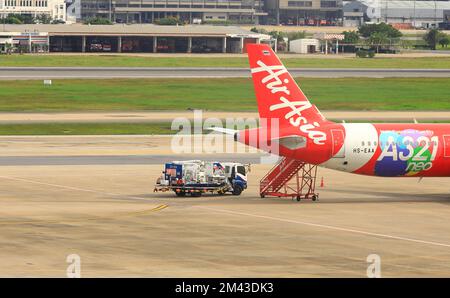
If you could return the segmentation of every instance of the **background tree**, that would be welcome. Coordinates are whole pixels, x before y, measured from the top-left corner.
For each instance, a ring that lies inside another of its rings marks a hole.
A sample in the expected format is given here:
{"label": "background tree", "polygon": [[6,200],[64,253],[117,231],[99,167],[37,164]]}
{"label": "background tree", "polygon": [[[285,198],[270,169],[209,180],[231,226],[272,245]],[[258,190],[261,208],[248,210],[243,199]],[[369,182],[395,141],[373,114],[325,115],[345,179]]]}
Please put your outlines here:
{"label": "background tree", "polygon": [[38,23],[43,24],[48,24],[52,23],[52,19],[49,15],[45,14],[40,14],[42,15],[37,16],[35,20],[37,24]]}
{"label": "background tree", "polygon": [[346,44],[352,44],[354,45],[358,43],[360,39],[359,35],[357,31],[343,31],[344,39],[342,42]]}
{"label": "background tree", "polygon": [[13,50],[13,45],[7,42],[5,42],[4,46],[4,50],[5,54],[11,54]]}
{"label": "background tree", "polygon": [[347,48],[349,47],[353,49],[354,51],[355,45],[359,43],[360,37],[357,31],[343,31],[344,38],[342,41],[343,51],[344,53],[347,46]]}
{"label": "background tree", "polygon": [[89,18],[84,21],[84,24],[97,25],[112,25],[112,23],[109,19],[98,17],[92,17],[94,18]]}
{"label": "background tree", "polygon": [[391,25],[384,23],[380,23],[378,24],[365,24],[359,27],[358,32],[362,36],[367,39],[368,43],[376,48],[376,52],[379,53],[381,47],[388,44],[397,43],[402,35],[402,33]]}
{"label": "background tree", "polygon": [[55,19],[57,20],[53,20],[52,19],[51,24],[65,24],[66,22],[65,21],[60,19]]}
{"label": "background tree", "polygon": [[444,36],[442,32],[439,30],[434,28],[432,29],[431,29],[425,34],[424,39],[427,44],[432,50],[436,50],[437,45],[439,42],[440,38],[443,38]]}
{"label": "background tree", "polygon": [[285,33],[278,31],[270,31],[272,32],[268,32],[268,33],[272,38],[277,40],[277,50],[282,51],[288,50],[287,49],[287,45],[284,41]]}
{"label": "background tree", "polygon": [[365,24],[360,26],[358,30],[358,33],[362,36],[366,38],[369,38],[372,34],[377,33],[382,33],[390,39],[397,39],[401,37],[402,33],[397,29],[388,24],[384,23],[381,23],[377,24]]}
{"label": "background tree", "polygon": [[2,19],[2,23],[7,24],[23,24],[23,22],[18,18],[14,16],[10,15],[6,16],[8,17]]}
{"label": "background tree", "polygon": [[438,41],[440,45],[444,48],[444,47],[447,48],[450,43],[450,39],[448,35],[444,33],[441,33],[441,36],[439,37],[439,41]]}
{"label": "background tree", "polygon": [[387,34],[384,32],[373,32],[368,39],[369,44],[376,47],[376,52],[379,53],[379,49],[384,45],[385,45],[389,42],[389,38]]}
{"label": "background tree", "polygon": [[19,19],[24,24],[33,24],[35,23],[35,19],[30,15],[20,14],[11,14],[13,15],[8,15]]}
{"label": "background tree", "polygon": [[286,33],[286,37],[290,40],[304,39],[306,36],[306,32],[304,31],[298,31],[296,32],[290,32]]}

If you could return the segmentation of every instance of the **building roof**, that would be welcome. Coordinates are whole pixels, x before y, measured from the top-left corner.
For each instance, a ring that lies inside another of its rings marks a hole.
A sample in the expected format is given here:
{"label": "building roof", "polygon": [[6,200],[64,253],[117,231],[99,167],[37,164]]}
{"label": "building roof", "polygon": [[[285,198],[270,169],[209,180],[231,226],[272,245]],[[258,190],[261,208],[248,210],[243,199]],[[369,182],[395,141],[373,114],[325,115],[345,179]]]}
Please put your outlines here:
{"label": "building roof", "polygon": [[124,24],[106,25],[64,24],[49,25],[45,24],[29,24],[13,25],[8,24],[0,26],[1,31],[12,32],[48,32],[49,35],[125,35],[141,35],[164,36],[209,36],[213,37],[238,36],[261,36],[261,34],[256,33],[234,26],[193,25],[177,26],[162,26],[150,24],[138,24],[128,25]]}
{"label": "building roof", "polygon": [[370,7],[385,9],[386,7],[389,9],[410,9],[415,7],[417,9],[450,9],[450,1],[415,1],[393,0],[357,0],[360,2]]}
{"label": "building roof", "polygon": [[434,21],[443,19],[444,11],[449,10],[450,12],[450,2],[436,1],[409,1],[387,0],[358,0],[353,2],[347,2],[344,6],[343,10],[344,12],[344,16],[363,16],[363,12],[371,19],[394,18],[400,20],[410,19]]}

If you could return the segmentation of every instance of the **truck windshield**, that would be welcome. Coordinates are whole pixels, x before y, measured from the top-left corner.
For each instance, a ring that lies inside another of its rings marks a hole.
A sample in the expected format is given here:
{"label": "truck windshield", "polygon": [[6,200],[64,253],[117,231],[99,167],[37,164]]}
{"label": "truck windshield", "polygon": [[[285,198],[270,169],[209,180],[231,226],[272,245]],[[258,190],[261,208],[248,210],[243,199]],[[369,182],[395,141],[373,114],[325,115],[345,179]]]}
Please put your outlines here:
{"label": "truck windshield", "polygon": [[238,173],[245,176],[246,175],[245,168],[244,166],[237,166],[237,173]]}

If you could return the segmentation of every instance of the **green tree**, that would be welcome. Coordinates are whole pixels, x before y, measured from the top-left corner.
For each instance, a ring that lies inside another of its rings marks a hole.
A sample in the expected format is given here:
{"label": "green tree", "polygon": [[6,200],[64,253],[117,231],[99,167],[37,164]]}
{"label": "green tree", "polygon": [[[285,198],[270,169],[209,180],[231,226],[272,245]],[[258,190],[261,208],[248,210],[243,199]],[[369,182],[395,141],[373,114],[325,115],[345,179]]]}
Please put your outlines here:
{"label": "green tree", "polygon": [[[257,33],[265,34],[268,35],[269,33],[266,29],[262,28],[252,27],[250,31]],[[272,31],[275,32],[277,31]]]}
{"label": "green tree", "polygon": [[45,14],[40,14],[42,15],[37,16],[35,20],[37,23],[44,24],[48,24],[52,23],[52,19],[49,15]]}
{"label": "green tree", "polygon": [[344,40],[342,42],[345,44],[352,44],[354,45],[358,43],[360,39],[359,35],[357,31],[345,31],[343,32],[344,36]]}
{"label": "green tree", "polygon": [[427,44],[432,50],[436,50],[437,44],[439,43],[440,39],[444,37],[446,35],[439,30],[434,28],[432,29],[431,29],[425,34],[424,39]]}
{"label": "green tree", "polygon": [[373,32],[368,39],[369,44],[376,47],[376,52],[379,53],[379,50],[381,46],[386,44],[389,42],[389,38],[387,34],[384,32]]}
{"label": "green tree", "polygon": [[266,34],[270,35],[273,38],[277,40],[279,42],[283,41],[283,39],[285,36],[286,35],[282,32],[278,31],[271,31]]}
{"label": "green tree", "polygon": [[448,35],[444,33],[441,33],[441,36],[439,37],[439,41],[438,41],[441,46],[447,48],[450,43],[450,39]]}
{"label": "green tree", "polygon": [[60,19],[55,19],[57,20],[53,20],[52,19],[51,24],[65,24],[65,21]]}
{"label": "green tree", "polygon": [[13,14],[8,14],[8,16],[7,17],[2,19],[2,23],[9,24],[34,24],[35,22],[34,18],[29,15]]}
{"label": "green tree", "polygon": [[8,17],[2,19],[2,23],[7,24],[23,24],[23,22],[18,18],[14,16],[8,15],[10,16],[6,16]]}
{"label": "green tree", "polygon": [[13,48],[12,44],[11,44],[7,42],[5,42],[3,49],[4,49],[4,53],[7,54],[11,54],[13,50]]}
{"label": "green tree", "polygon": [[346,48],[350,48],[354,50],[355,49],[355,45],[359,43],[360,37],[357,31],[343,31],[344,39],[342,40],[343,52],[345,52]]}
{"label": "green tree", "polygon": [[112,23],[109,19],[98,17],[92,17],[94,18],[89,18],[84,21],[84,24],[97,25],[112,25]]}
{"label": "green tree", "polygon": [[377,33],[382,33],[391,39],[400,38],[403,34],[397,29],[388,24],[384,23],[380,23],[378,24],[365,24],[360,26],[358,30],[359,34],[365,38],[369,38],[372,34]]}
{"label": "green tree", "polygon": [[35,19],[30,15],[22,14],[9,14],[7,18],[8,19],[10,18],[14,20],[15,19],[21,20],[20,21],[21,23],[19,24],[33,24],[35,23]]}
{"label": "green tree", "polygon": [[286,34],[286,36],[289,40],[293,40],[302,39],[306,37],[306,32],[304,31],[299,31],[295,32],[290,32]]}

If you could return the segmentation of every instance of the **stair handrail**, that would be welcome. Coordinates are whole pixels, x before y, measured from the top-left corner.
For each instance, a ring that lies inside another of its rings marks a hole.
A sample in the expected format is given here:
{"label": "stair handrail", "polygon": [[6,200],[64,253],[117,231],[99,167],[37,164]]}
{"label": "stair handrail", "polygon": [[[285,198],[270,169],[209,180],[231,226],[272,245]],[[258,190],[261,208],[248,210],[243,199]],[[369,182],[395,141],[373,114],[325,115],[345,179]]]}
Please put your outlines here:
{"label": "stair handrail", "polygon": [[268,173],[260,180],[260,184],[261,183],[276,169],[283,161],[287,159],[286,157],[283,157],[281,161],[273,166],[269,172],[268,170]]}
{"label": "stair handrail", "polygon": [[[288,158],[285,157],[277,164],[261,179],[260,184],[266,184],[260,187],[260,192],[267,189],[272,183],[270,183],[276,181],[283,172],[281,168],[280,170],[279,173],[270,181],[272,182],[265,182],[264,180],[268,178],[268,177],[276,168],[281,167],[283,163],[285,163]],[[286,168],[296,161],[295,159],[289,159],[289,162],[288,165],[282,167],[285,168],[286,166]],[[303,162],[300,163],[303,164]]]}

